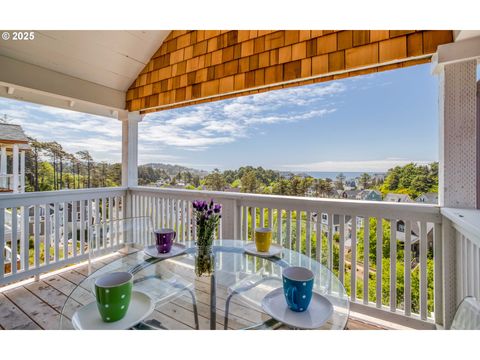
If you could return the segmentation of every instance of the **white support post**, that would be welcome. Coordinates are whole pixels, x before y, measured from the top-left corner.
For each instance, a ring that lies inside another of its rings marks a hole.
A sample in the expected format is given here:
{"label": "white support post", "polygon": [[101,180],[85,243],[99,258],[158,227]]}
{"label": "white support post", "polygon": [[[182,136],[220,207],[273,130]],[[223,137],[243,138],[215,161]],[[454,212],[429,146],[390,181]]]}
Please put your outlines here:
{"label": "white support post", "polygon": [[7,154],[6,147],[1,147],[0,156],[0,187],[7,188],[8,186],[8,180],[6,176],[7,174]]}
{"label": "white support post", "polygon": [[128,113],[119,114],[119,118],[122,122],[122,186],[126,187],[138,185],[138,124],[144,116],[139,114],[139,112],[130,112]]}
{"label": "white support post", "polygon": [[435,309],[435,311],[442,311],[443,325],[445,329],[449,329],[455,313],[457,305],[457,301],[456,297],[457,289],[456,258],[456,244],[455,231],[450,220],[443,216],[442,221],[442,277],[443,281],[442,288],[442,297],[443,309]]}
{"label": "white support post", "polygon": [[449,63],[439,68],[440,76],[439,106],[440,126],[440,155],[439,178],[439,201],[441,206],[459,208],[476,208],[478,192],[480,191],[477,186],[478,167],[478,148],[479,134],[476,115],[477,109],[476,60],[469,60],[461,62]]}
{"label": "white support post", "polygon": [[13,160],[12,171],[12,178],[13,176],[12,183],[13,193],[18,193],[19,189],[19,149],[17,144],[13,144],[13,152],[12,156]]}
{"label": "white support post", "polygon": [[237,222],[238,216],[237,212],[239,211],[239,207],[237,204],[237,200],[233,199],[227,199],[221,201],[222,205],[222,239],[239,239],[239,223]]}
{"label": "white support post", "polygon": [[23,149],[20,153],[20,192],[23,193],[25,192],[25,152]]}

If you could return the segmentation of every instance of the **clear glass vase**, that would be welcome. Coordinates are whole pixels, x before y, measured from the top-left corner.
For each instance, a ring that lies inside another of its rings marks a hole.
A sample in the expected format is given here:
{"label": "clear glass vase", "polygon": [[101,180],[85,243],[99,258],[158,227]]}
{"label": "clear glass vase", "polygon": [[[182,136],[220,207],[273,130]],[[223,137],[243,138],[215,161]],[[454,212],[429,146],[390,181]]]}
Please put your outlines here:
{"label": "clear glass vase", "polygon": [[195,272],[198,277],[205,276],[210,276],[213,274],[215,265],[215,259],[213,250],[211,245],[203,246],[197,246],[197,251],[195,255]]}

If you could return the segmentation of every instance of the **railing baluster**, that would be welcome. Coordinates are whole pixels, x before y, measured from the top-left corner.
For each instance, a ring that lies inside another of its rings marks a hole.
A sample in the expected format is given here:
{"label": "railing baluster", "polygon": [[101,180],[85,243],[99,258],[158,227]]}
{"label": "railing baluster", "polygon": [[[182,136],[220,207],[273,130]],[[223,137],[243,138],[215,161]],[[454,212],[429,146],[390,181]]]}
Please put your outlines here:
{"label": "railing baluster", "polygon": [[102,233],[103,244],[102,249],[103,249],[107,248],[108,238],[107,229],[107,225],[106,221],[107,219],[106,208],[107,210],[106,202],[106,198],[102,196],[101,203],[101,211],[102,231],[103,235]]}
{"label": "railing baluster", "polygon": [[175,224],[176,220],[175,215],[175,199],[172,198],[170,202],[170,226],[173,230],[175,228]]}
{"label": "railing baluster", "polygon": [[268,227],[272,229],[272,233],[275,229],[274,230],[273,218],[273,210],[272,208],[268,208]]}
{"label": "railing baluster", "polygon": [[108,246],[111,247],[114,245],[114,235],[115,237],[114,230],[114,223],[113,204],[113,199],[112,197],[108,197],[108,224],[108,234],[109,232]]}
{"label": "railing baluster", "polygon": [[37,203],[37,205],[34,205],[34,225],[33,230],[34,234],[34,267],[37,268],[40,266],[40,207]]}
{"label": "railing baluster", "polygon": [[333,234],[334,230],[333,225],[334,214],[329,212],[328,217],[328,234],[327,255],[327,265],[328,269],[332,270],[333,269],[332,264],[333,266]]}
{"label": "railing baluster", "polygon": [[45,256],[44,262],[47,266],[50,262],[50,256],[51,234],[51,222],[50,205],[51,204],[47,203],[43,206],[45,206],[44,231],[44,258]]}
{"label": "railing baluster", "polygon": [[351,226],[351,293],[350,295],[351,301],[355,301],[357,296],[356,292],[357,290],[356,274],[357,258],[357,253],[356,249],[357,245],[357,232],[356,234],[357,226],[357,218],[355,214],[352,214],[351,221],[352,225]]}
{"label": "railing baluster", "polygon": [[427,258],[427,238],[426,223],[422,220],[420,227],[420,314],[422,321],[427,319]]}
{"label": "railing baluster", "polygon": [[473,245],[472,241],[468,238],[467,245],[467,260],[466,264],[467,272],[467,294],[472,295],[473,293],[474,285],[473,280]]}
{"label": "railing baluster", "polygon": [[259,208],[260,214],[260,219],[259,217],[260,224],[259,222],[259,227],[265,227],[264,215],[265,209],[265,208],[261,207],[263,208]]}
{"label": "railing baluster", "polygon": [[165,226],[165,199],[162,197],[160,200],[160,228],[164,228]]}
{"label": "railing baluster", "polygon": [[317,211],[316,224],[316,258],[317,262],[321,262],[322,250],[322,239],[323,241],[322,234],[322,213],[319,211]]}
{"label": "railing baluster", "polygon": [[[442,274],[443,262],[442,257],[443,253],[442,248],[442,241],[441,224],[435,223],[434,226],[434,240],[433,248],[434,270],[434,303],[435,323],[440,324],[444,324],[443,313],[443,306],[442,289],[443,279]],[[476,274],[478,275],[478,271],[480,270],[478,260],[474,266],[474,269],[477,269]],[[474,279],[476,284],[479,284],[480,280],[478,276]],[[475,259],[479,260],[478,259],[478,252],[477,250]],[[476,294],[477,299],[479,299],[480,292]]]}
{"label": "railing baluster", "polygon": [[[12,252],[11,257],[12,258],[11,263],[12,265],[11,270],[14,275],[17,271],[17,260],[18,238],[18,220],[17,209],[16,207],[12,207],[11,212],[12,210],[12,215],[11,238],[11,248]],[[2,231],[4,227],[1,220],[0,221],[0,227],[1,225],[0,231]],[[3,209],[0,209],[1,213]],[[0,248],[1,250],[1,246],[0,244]]]}
{"label": "railing baluster", "polygon": [[396,262],[397,252],[396,235],[396,231],[397,221],[391,218],[390,223],[390,260],[389,258],[390,264],[390,295],[389,293],[390,301],[390,311],[395,312],[396,310]]}
{"label": "railing baluster", "polygon": [[80,200],[80,254],[84,255],[85,247],[85,220],[86,222],[85,215],[85,210],[86,212],[85,205],[85,200]]}
{"label": "railing baluster", "polygon": [[67,259],[68,257],[68,207],[69,203],[64,201],[63,205],[62,222],[62,227],[63,231],[62,235],[63,243],[63,248],[64,254],[63,259]]}
{"label": "railing baluster", "polygon": [[96,244],[95,245],[92,239],[93,235],[91,227],[93,219],[93,200],[88,198],[87,203],[87,220],[85,226],[86,226],[87,238],[89,253],[93,254]]}
{"label": "railing baluster", "polygon": [[282,209],[276,209],[277,219],[277,234],[276,243],[278,244],[283,245],[282,238]]}
{"label": "railing baluster", "polygon": [[369,289],[368,284],[369,286],[369,256],[370,240],[370,236],[369,217],[367,216],[363,217],[364,224],[364,238],[363,271],[363,303],[367,305],[369,302]]}
{"label": "railing baluster", "polygon": [[405,224],[405,233],[404,256],[404,312],[406,316],[410,316],[411,312],[411,251],[411,221],[406,219]]}
{"label": "railing baluster", "polygon": [[311,212],[307,211],[306,214],[306,253],[309,258],[311,258],[312,254],[311,253]]}
{"label": "railing baluster", "polygon": [[243,224],[242,233],[243,239],[244,241],[248,241],[248,206],[243,206]]}
{"label": "railing baluster", "polygon": [[187,235],[186,240],[189,241],[191,241],[191,203],[190,201],[186,201],[186,212],[187,218],[186,223],[187,229],[186,227]]}
{"label": "railing baluster", "polygon": [[72,251],[74,259],[77,255],[77,245],[78,247],[77,238],[77,227],[78,211],[77,213],[78,207],[78,202],[76,201],[72,201],[72,215],[71,213],[72,219]]}
{"label": "railing baluster", "polygon": [[21,252],[22,250],[21,256],[23,260],[22,269],[26,272],[29,268],[29,242],[30,238],[29,233],[29,208],[28,206],[24,206],[23,208],[22,206],[22,227],[23,225],[22,237]]}
{"label": "railing baluster", "polygon": [[339,279],[342,284],[344,284],[345,266],[345,215],[338,215],[339,217],[339,271]]}
{"label": "railing baluster", "polygon": [[180,221],[180,212],[181,200],[176,199],[175,202],[175,223],[175,230],[177,233],[177,237],[180,231],[180,225],[179,227]]}
{"label": "railing baluster", "polygon": [[116,246],[120,244],[120,238],[119,240],[120,234],[120,203],[120,197],[118,196],[114,198],[114,212],[115,226],[115,230],[114,245]]}
{"label": "railing baluster", "polygon": [[255,207],[251,207],[251,237],[252,241],[255,241],[255,237],[256,219],[256,209]]}
{"label": "railing baluster", "polygon": [[296,250],[297,252],[301,252],[301,211],[297,210],[296,211]]}
{"label": "railing baluster", "polygon": [[95,225],[96,223],[95,230],[96,234],[95,238],[96,240],[95,249],[99,251],[102,247],[100,242],[101,238],[100,233],[100,225],[99,227],[100,219],[100,213],[101,209],[100,202],[100,198],[96,198],[95,201]]}
{"label": "railing baluster", "polygon": [[376,307],[381,309],[382,303],[382,268],[383,246],[383,229],[382,218],[377,217],[376,220]]}
{"label": "railing baluster", "polygon": [[288,249],[292,249],[291,229],[292,217],[292,211],[290,210],[287,211],[286,228],[286,240],[288,248]]}
{"label": "railing baluster", "polygon": [[57,262],[59,261],[59,253],[60,233],[60,218],[59,207],[59,203],[55,202],[57,203],[54,203],[54,261]]}

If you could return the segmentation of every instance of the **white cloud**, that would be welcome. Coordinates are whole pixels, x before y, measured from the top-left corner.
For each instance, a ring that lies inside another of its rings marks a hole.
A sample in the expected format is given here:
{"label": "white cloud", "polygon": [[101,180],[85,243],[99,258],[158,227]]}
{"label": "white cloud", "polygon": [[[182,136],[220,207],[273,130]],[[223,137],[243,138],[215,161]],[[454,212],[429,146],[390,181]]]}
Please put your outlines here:
{"label": "white cloud", "polygon": [[403,166],[409,163],[415,163],[421,165],[425,165],[434,161],[400,159],[396,158],[386,158],[388,159],[374,160],[367,160],[333,161],[326,161],[306,163],[291,164],[281,165],[281,168],[298,171],[330,171],[334,172],[336,171],[355,172],[359,171],[376,172],[374,171],[383,172],[387,170],[396,166]]}
{"label": "white cloud", "polygon": [[272,91],[223,101],[204,104],[193,107],[169,110],[147,115],[139,127],[140,142],[148,142],[153,141],[161,145],[172,146],[187,150],[205,150],[212,146],[231,143],[243,138],[262,132],[258,127],[284,123],[288,123],[319,119],[336,111],[335,104],[328,100],[331,96],[345,91],[347,86],[343,83],[334,82],[326,85],[316,85]]}
{"label": "white cloud", "polygon": [[[345,83],[334,82],[327,84],[320,84],[267,92],[233,99],[155,113],[146,116],[139,126],[139,154],[141,162],[160,161],[182,163],[183,158],[174,153],[175,149],[194,151],[202,151],[214,146],[232,143],[241,139],[266,132],[265,127],[277,124],[305,121],[315,121],[337,110],[331,96],[346,91]],[[82,150],[89,150],[97,161],[121,161],[121,123],[117,120],[68,110],[7,99],[0,99],[0,116],[7,114],[9,121],[22,125],[26,134],[41,141],[57,141],[68,151],[73,153]]]}

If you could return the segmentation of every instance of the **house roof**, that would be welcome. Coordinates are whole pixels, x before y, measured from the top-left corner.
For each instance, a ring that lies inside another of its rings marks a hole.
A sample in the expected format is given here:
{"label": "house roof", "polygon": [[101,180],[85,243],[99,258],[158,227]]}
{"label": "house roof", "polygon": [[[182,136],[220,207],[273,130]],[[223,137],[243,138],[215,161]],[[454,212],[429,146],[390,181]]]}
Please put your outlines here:
{"label": "house roof", "polygon": [[430,193],[425,193],[417,197],[415,200],[417,202],[429,204],[437,204],[438,202],[438,193],[428,192]]}
{"label": "house roof", "polygon": [[28,139],[20,125],[3,123],[0,123],[0,145],[11,149],[14,144],[19,145],[19,148],[23,150],[31,149],[28,144]]}
{"label": "house roof", "polygon": [[385,196],[384,201],[395,202],[413,202],[409,196],[408,194],[399,194],[389,193]]}

